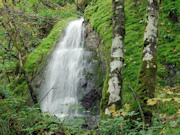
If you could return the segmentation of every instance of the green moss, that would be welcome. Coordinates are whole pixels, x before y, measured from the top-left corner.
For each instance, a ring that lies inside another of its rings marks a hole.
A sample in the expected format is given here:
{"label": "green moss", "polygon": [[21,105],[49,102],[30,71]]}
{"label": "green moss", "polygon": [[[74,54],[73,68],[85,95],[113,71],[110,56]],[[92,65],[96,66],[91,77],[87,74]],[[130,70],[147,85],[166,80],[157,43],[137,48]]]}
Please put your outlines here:
{"label": "green moss", "polygon": [[157,76],[161,78],[166,79],[168,76],[168,71],[169,70],[165,69],[165,66],[159,63],[158,62],[158,67]]}
{"label": "green moss", "polygon": [[104,81],[104,85],[102,93],[102,97],[100,105],[101,109],[101,113],[100,114],[102,119],[105,115],[105,110],[108,106],[109,96],[110,95],[109,92],[107,92],[109,86],[108,81],[109,83],[109,73],[107,73],[105,83]]}
{"label": "green moss", "polygon": [[[147,61],[142,61],[141,64],[140,72],[138,77],[138,81],[136,89],[136,93],[141,106],[145,117],[145,122],[147,123],[151,123],[152,113],[152,107],[147,105],[147,100],[153,98],[154,98],[155,91],[156,79],[156,72],[157,72],[156,68],[153,67],[153,65],[157,65],[157,54],[153,54],[153,57],[150,63],[152,63],[151,66],[150,64],[148,69],[147,66]],[[136,107],[134,111],[140,111]]]}
{"label": "green moss", "polygon": [[180,75],[176,75],[172,78],[172,82],[175,84],[180,86]]}
{"label": "green moss", "polygon": [[177,111],[175,107],[176,106],[170,105],[169,109],[168,110],[168,114],[171,115],[176,113]]}
{"label": "green moss", "polygon": [[[159,15],[160,24],[159,29],[159,38],[158,55],[158,60],[160,63],[161,64],[166,65],[164,64],[171,65],[176,68],[174,69],[177,71],[179,71],[180,69],[179,61],[180,59],[180,55],[177,54],[180,52],[180,46],[179,48],[180,40],[180,36],[179,38],[180,31],[180,27],[171,22],[171,21],[168,16],[169,16],[169,12],[174,9],[178,9],[179,4],[177,0],[169,2],[165,1],[163,1],[161,7],[163,7],[164,8],[160,8]],[[178,11],[179,16],[180,15],[180,11]],[[165,70],[167,69],[163,69],[161,70]],[[179,23],[179,20],[178,21]]]}
{"label": "green moss", "polygon": [[96,56],[97,61],[98,60],[97,64],[95,68],[95,74],[98,74],[98,77],[96,81],[96,85],[98,86],[102,85],[104,81],[105,74],[104,70],[106,70],[102,68],[104,67],[100,67],[101,63],[100,57],[97,57],[97,53]]}
{"label": "green moss", "polygon": [[40,46],[33,52],[27,56],[26,55],[27,59],[24,66],[27,73],[32,77],[35,75],[36,75],[37,71],[43,67],[46,64],[46,60],[52,49],[54,45],[55,44],[59,41],[59,37],[61,37],[65,28],[66,28],[68,22],[77,18],[69,18],[58,22],[53,28],[49,35],[45,38]]}

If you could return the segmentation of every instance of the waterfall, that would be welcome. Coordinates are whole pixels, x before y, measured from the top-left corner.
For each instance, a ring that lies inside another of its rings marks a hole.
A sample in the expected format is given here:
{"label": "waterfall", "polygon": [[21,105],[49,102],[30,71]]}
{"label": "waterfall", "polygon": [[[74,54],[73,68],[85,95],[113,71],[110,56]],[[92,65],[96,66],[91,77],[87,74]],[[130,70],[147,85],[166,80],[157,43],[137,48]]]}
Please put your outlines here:
{"label": "waterfall", "polygon": [[82,78],[82,74],[84,67],[83,61],[83,57],[84,35],[83,18],[80,19],[75,21],[70,22],[66,30],[65,35],[60,43],[58,43],[49,60],[48,63],[46,70],[45,80],[42,87],[39,91],[39,99],[41,108],[43,112],[48,112],[55,115],[59,117],[61,117],[69,115],[78,115],[78,111],[77,109],[73,110],[71,108],[72,105],[78,104],[78,100],[77,96],[79,91],[78,87],[80,83],[80,79]]}

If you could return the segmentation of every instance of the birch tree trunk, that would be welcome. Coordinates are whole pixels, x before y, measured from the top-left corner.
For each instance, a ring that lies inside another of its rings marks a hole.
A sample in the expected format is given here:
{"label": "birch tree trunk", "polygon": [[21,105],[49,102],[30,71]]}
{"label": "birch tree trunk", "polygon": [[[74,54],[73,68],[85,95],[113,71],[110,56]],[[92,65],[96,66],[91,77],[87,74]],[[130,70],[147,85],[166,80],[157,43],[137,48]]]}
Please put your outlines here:
{"label": "birch tree trunk", "polygon": [[159,10],[158,0],[148,0],[147,3],[147,12],[146,17],[147,15],[146,26],[144,36],[144,40],[143,53],[141,63],[140,73],[138,79],[138,83],[136,89],[137,95],[143,110],[145,123],[151,123],[152,113],[152,109],[151,107],[147,105],[147,100],[154,97],[155,89],[156,78],[157,66],[157,56],[158,36],[158,8]]}
{"label": "birch tree trunk", "polygon": [[107,99],[105,100],[107,100],[106,104],[102,104],[105,105],[102,107],[101,105],[101,108],[104,108],[104,113],[106,114],[110,114],[112,108],[116,110],[120,109],[121,105],[121,99],[122,83],[122,79],[123,79],[122,75],[124,59],[124,46],[125,28],[125,19],[124,4],[124,0],[112,0],[113,6],[113,39],[111,49],[111,55],[110,70],[108,86],[108,90],[106,92],[110,96],[106,97],[102,97]]}

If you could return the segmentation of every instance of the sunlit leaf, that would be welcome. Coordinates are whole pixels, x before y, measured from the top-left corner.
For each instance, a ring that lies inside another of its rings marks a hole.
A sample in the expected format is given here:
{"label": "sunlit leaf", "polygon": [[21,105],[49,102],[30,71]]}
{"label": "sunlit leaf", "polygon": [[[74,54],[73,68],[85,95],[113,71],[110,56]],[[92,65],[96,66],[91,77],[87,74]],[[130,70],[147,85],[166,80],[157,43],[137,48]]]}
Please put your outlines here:
{"label": "sunlit leaf", "polygon": [[158,102],[156,100],[150,99],[147,101],[147,105],[152,105],[152,106],[156,104]]}
{"label": "sunlit leaf", "polygon": [[172,98],[165,98],[167,99],[162,99],[162,102],[167,102],[172,100]]}
{"label": "sunlit leaf", "polygon": [[177,112],[178,115],[180,115],[180,108]]}
{"label": "sunlit leaf", "polygon": [[174,93],[170,91],[169,91],[166,93],[170,95]]}

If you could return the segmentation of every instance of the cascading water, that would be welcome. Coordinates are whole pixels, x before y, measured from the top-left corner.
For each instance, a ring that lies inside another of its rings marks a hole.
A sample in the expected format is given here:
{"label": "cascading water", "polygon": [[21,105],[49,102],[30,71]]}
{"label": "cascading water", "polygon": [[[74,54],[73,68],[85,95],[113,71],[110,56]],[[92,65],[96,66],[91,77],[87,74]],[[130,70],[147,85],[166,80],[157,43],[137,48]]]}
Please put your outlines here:
{"label": "cascading water", "polygon": [[52,113],[50,114],[55,114],[56,116],[61,117],[66,116],[70,114],[74,115],[78,115],[78,113],[77,109],[73,110],[71,109],[71,105],[78,104],[77,94],[78,90],[78,88],[84,67],[83,64],[83,52],[84,54],[83,47],[84,43],[83,26],[83,18],[80,19],[72,22],[68,25],[68,26],[64,37],[62,41],[58,44],[51,57],[49,61],[47,66],[45,78],[45,82],[39,92],[39,99],[42,111]]}

